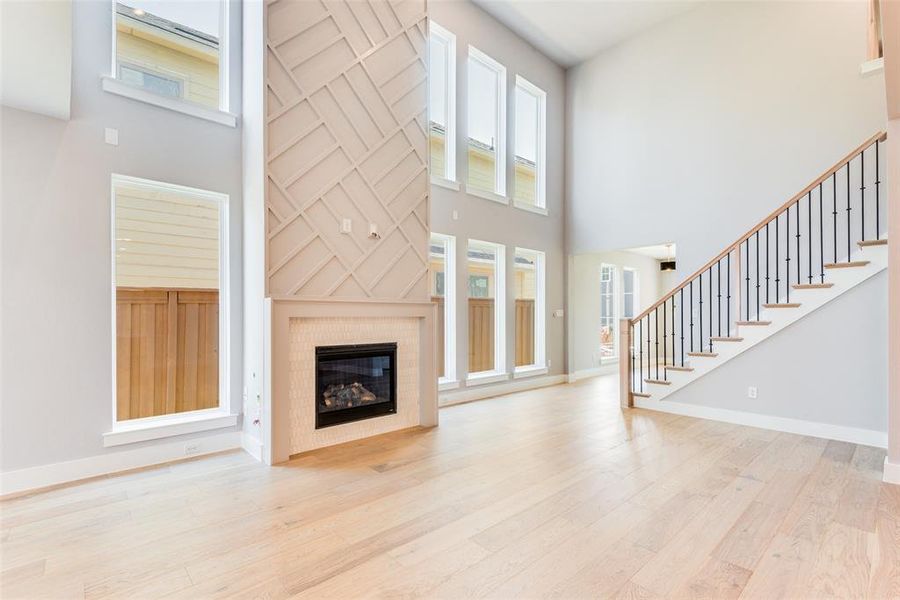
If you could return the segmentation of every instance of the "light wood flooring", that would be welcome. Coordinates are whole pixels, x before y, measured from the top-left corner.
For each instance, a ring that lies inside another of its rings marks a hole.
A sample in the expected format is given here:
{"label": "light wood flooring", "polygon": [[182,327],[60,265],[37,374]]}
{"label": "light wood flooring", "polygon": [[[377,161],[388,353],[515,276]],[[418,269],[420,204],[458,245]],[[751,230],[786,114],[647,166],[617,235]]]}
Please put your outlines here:
{"label": "light wood flooring", "polygon": [[615,378],[600,378],[443,409],[438,429],[398,433],[304,455],[283,466],[268,469],[239,452],[94,481],[1,503],[2,598],[359,598],[690,598],[900,598],[900,487],[880,483],[883,450],[641,410],[619,411]]}

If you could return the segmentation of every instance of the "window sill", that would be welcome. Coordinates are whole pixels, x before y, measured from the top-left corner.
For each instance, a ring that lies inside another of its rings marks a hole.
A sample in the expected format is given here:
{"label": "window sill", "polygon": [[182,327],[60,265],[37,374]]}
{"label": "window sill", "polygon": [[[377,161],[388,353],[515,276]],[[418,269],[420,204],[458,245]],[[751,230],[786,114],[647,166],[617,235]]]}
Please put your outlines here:
{"label": "window sill", "polygon": [[534,366],[516,367],[513,376],[514,379],[518,379],[547,374],[548,372],[548,368],[543,366],[533,365]]}
{"label": "window sill", "polygon": [[198,432],[236,426],[238,415],[225,413],[217,409],[210,412],[200,411],[179,416],[162,418],[138,419],[133,422],[126,422],[114,424],[112,431],[103,434],[103,447],[110,447]]}
{"label": "window sill", "polygon": [[495,202],[500,204],[507,205],[509,204],[509,200],[504,196],[491,192],[472,188],[466,188],[466,192],[470,195]]}
{"label": "window sill", "polygon": [[466,380],[466,385],[470,387],[472,386],[483,385],[506,381],[510,378],[507,373],[502,373],[495,371],[487,371],[485,372],[477,373],[469,375]]}
{"label": "window sill", "polygon": [[113,77],[102,76],[102,87],[104,91],[142,102],[198,118],[218,123],[230,127],[237,127],[237,117],[233,114],[177,99],[165,97],[124,83]]}
{"label": "window sill", "polygon": [[884,60],[885,59],[881,58],[870,60],[865,62],[860,65],[860,71],[861,75],[869,75],[879,71],[883,71],[884,67]]}
{"label": "window sill", "polygon": [[549,211],[545,208],[537,206],[516,200],[513,200],[513,206],[518,209],[537,214],[545,216],[549,216]]}
{"label": "window sill", "polygon": [[444,391],[451,390],[459,388],[459,381],[455,380],[451,380],[439,378],[438,383],[438,391]]}
{"label": "window sill", "polygon": [[432,185],[434,185],[455,191],[460,191],[460,184],[456,181],[445,179],[441,177],[432,176],[430,180]]}

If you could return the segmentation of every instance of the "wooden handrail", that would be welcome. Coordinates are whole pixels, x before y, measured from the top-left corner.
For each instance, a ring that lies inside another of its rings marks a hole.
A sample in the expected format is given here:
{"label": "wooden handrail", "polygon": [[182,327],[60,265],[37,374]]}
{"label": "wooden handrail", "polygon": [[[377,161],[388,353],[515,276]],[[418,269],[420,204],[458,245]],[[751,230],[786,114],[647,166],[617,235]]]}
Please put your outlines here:
{"label": "wooden handrail", "polygon": [[633,326],[656,309],[700,275],[729,254],[792,205],[830,177],[835,172],[874,143],[884,141],[887,136],[886,131],[879,131],[831,166],[800,192],[796,194],[768,215],[752,228],[684,280],[636,317],[630,320]]}

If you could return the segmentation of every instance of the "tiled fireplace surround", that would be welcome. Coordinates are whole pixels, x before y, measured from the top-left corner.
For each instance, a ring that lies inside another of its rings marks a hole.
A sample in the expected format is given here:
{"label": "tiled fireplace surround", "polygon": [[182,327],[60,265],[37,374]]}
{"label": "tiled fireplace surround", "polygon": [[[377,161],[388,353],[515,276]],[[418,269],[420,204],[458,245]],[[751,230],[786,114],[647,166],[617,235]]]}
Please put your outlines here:
{"label": "tiled fireplace surround", "polygon": [[[434,327],[435,307],[429,302],[365,301],[342,301],[331,299],[319,301],[304,299],[274,300],[270,303],[271,358],[271,463],[282,462],[299,453],[411,427],[437,425],[437,400]],[[397,342],[397,413],[320,429],[315,429],[315,350],[317,346]]]}

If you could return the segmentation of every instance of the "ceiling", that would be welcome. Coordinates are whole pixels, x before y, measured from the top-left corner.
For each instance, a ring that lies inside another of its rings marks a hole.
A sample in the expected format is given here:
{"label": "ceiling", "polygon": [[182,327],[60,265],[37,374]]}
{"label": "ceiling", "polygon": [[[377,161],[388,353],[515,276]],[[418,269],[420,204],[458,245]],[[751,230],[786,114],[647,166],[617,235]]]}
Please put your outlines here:
{"label": "ceiling", "polygon": [[592,57],[601,51],[643,30],[680,14],[698,5],[701,0],[472,0],[478,5],[563,67],[572,66]]}
{"label": "ceiling", "polygon": [[623,251],[638,254],[659,260],[674,260],[676,255],[676,247],[674,243],[669,244],[664,244],[641,247],[631,248]]}

